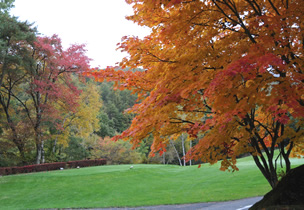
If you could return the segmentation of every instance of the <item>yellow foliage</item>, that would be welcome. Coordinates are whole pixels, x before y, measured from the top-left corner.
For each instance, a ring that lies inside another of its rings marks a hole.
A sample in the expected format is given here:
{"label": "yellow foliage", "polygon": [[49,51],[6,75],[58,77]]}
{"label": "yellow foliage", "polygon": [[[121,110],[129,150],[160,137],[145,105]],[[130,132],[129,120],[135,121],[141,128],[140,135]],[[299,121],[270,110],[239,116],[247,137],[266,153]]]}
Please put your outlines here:
{"label": "yellow foliage", "polygon": [[[58,143],[64,146],[68,145],[69,138],[72,134],[86,139],[97,130],[99,129],[99,120],[97,117],[99,112],[102,105],[101,99],[95,83],[93,82],[88,82],[77,100],[79,105],[75,109],[74,111],[62,109],[62,119],[63,117],[61,128],[62,126],[62,131],[58,132],[53,138],[58,140]],[[65,106],[62,104],[61,108]]]}

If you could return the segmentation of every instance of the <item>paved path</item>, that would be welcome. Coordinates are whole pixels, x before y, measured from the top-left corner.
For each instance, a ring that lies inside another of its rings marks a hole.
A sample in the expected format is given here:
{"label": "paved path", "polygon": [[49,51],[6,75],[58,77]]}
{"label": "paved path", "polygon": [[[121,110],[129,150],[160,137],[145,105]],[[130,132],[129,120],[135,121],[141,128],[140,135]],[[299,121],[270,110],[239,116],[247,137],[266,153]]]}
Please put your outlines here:
{"label": "paved path", "polygon": [[[262,197],[251,197],[253,198],[248,198],[244,199],[231,201],[222,202],[218,202],[198,203],[192,204],[172,205],[167,205],[151,206],[147,206],[132,208],[103,208],[99,210],[176,210],[174,209],[181,210],[224,210],[245,210],[249,209],[252,205],[262,199]],[[96,210],[98,209],[93,209]]]}

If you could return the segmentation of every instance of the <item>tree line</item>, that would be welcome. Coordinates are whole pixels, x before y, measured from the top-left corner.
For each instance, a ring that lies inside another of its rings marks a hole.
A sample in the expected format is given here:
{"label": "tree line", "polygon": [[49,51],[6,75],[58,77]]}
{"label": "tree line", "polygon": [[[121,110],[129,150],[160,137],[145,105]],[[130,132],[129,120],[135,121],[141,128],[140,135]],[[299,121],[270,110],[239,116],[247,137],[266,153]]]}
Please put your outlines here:
{"label": "tree line", "polygon": [[[89,62],[84,45],[71,45],[68,49],[63,48],[60,37],[56,35],[49,37],[40,36],[36,28],[26,21],[19,21],[17,17],[11,16],[9,12],[13,5],[13,0],[1,1],[0,26],[0,139],[0,166],[9,166],[61,161],[77,160],[95,158],[108,158],[112,164],[140,162],[163,162],[163,158],[149,159],[149,148],[152,143],[150,139],[139,149],[133,151],[129,142],[111,142],[109,138],[121,133],[128,128],[135,114],[124,113],[125,110],[131,107],[136,103],[137,97],[128,90],[114,90],[113,82],[96,82],[82,74],[89,69]],[[172,162],[174,158],[168,158],[166,162]],[[142,71],[140,68],[133,71]]]}

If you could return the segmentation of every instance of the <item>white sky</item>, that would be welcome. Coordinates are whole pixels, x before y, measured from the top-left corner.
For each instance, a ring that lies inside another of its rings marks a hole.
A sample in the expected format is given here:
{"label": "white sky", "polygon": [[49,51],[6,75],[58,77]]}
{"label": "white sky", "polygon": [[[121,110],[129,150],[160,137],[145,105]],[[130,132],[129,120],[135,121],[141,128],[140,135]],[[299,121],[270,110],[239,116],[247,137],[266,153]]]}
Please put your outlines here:
{"label": "white sky", "polygon": [[11,9],[11,14],[18,17],[23,21],[27,20],[37,26],[38,32],[43,35],[50,36],[56,33],[61,38],[63,45],[66,49],[71,44],[86,44],[87,56],[92,59],[91,67],[99,67],[104,68],[107,66],[113,66],[122,59],[126,55],[116,50],[116,44],[120,42],[122,37],[128,35],[134,35],[142,38],[149,33],[149,29],[140,27],[132,22],[125,19],[125,16],[132,14],[132,7],[123,0],[37,0],[15,0],[15,8]]}

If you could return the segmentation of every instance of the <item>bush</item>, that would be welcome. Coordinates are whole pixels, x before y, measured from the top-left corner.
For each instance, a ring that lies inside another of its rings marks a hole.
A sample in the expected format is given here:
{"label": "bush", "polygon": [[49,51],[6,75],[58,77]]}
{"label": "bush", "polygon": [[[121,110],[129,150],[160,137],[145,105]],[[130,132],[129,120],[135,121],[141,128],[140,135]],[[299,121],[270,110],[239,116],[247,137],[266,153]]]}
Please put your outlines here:
{"label": "bush", "polygon": [[36,172],[47,171],[47,169],[46,164],[36,164],[38,165],[34,165],[34,169]]}
{"label": "bush", "polygon": [[66,166],[66,162],[57,162],[55,163],[49,163],[45,164],[47,168],[48,171],[55,170],[57,170],[61,168],[65,168]]}
{"label": "bush", "polygon": [[24,172],[23,167],[12,167],[12,174],[19,174]]}
{"label": "bush", "polygon": [[79,167],[78,162],[79,161],[68,161],[67,163],[69,168],[76,168],[78,165]]}
{"label": "bush", "polygon": [[0,175],[7,175],[12,174],[12,168],[10,167],[2,167],[4,168],[0,168]]}
{"label": "bush", "polygon": [[106,159],[96,159],[95,162],[96,162],[96,166],[101,165],[105,165],[107,163]]}
{"label": "bush", "polygon": [[61,168],[66,168],[68,164],[68,168],[76,168],[77,166],[82,167],[105,165],[107,160],[103,159],[98,159],[96,160],[81,160],[77,161],[61,162],[49,163],[33,165],[29,165],[21,167],[4,167],[0,168],[0,175],[7,175],[25,173],[48,171],[57,170]]}
{"label": "bush", "polygon": [[26,165],[28,166],[23,166],[24,172],[25,173],[30,173],[35,171],[35,165]]}
{"label": "bush", "polygon": [[5,175],[6,173],[5,168],[0,168],[0,175]]}
{"label": "bush", "polygon": [[106,160],[104,159],[100,159],[96,160],[87,160],[71,161],[67,162],[69,168],[75,168],[79,166],[80,167],[86,167],[93,166],[104,165],[106,164]]}

